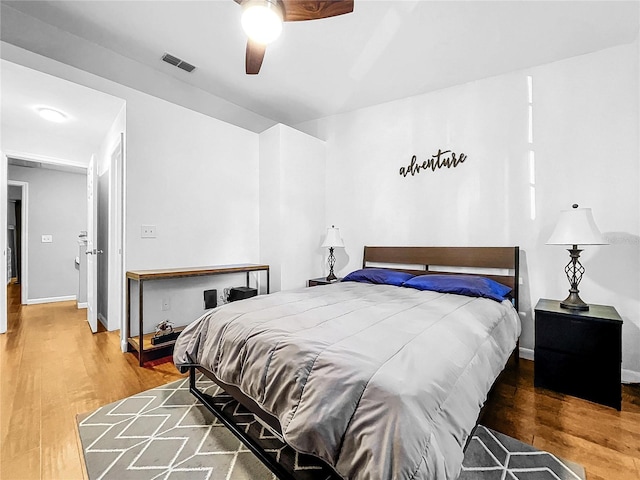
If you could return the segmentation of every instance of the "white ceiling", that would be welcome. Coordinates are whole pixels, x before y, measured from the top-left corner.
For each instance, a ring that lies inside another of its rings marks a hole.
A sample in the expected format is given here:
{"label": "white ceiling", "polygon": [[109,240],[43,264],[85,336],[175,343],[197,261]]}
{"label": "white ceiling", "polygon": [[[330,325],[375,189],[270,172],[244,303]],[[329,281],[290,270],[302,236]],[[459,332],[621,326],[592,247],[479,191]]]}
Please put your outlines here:
{"label": "white ceiling", "polygon": [[[298,123],[566,58],[633,41],[637,37],[640,26],[640,1],[431,1],[423,0],[389,1],[355,0],[354,13],[339,17],[306,22],[286,23],[280,39],[268,48],[260,75],[247,77],[244,72],[245,37],[240,26],[240,7],[232,0],[188,1],[2,1],[5,5],[75,35],[277,122],[294,125]],[[162,62],[160,58],[166,51],[198,67],[190,74]]]}

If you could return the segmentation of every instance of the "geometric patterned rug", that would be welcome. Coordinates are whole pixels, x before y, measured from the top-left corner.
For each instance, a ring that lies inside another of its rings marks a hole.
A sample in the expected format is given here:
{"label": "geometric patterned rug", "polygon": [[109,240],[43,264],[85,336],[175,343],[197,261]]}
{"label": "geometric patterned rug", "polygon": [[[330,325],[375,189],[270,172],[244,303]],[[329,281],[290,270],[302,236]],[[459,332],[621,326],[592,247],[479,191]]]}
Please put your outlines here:
{"label": "geometric patterned rug", "polygon": [[548,452],[539,450],[534,447],[478,424],[465,451],[462,471],[458,480],[527,480],[531,479],[540,480],[582,480],[586,479],[583,467],[575,463],[561,459]]}
{"label": "geometric patterned rug", "polygon": [[[79,431],[89,480],[100,479],[235,480],[275,479],[274,475],[205,407],[189,391],[189,377],[143,392],[102,407],[88,415],[78,417]],[[328,466],[311,456],[300,454],[285,444],[250,413],[206,377],[200,375],[196,382],[199,390],[213,397],[215,403],[270,454],[299,480],[333,480],[338,478]]]}
{"label": "geometric patterned rug", "polygon": [[[143,392],[102,407],[90,414],[78,416],[78,427],[89,480],[149,480],[153,479],[176,480],[275,480],[274,475],[223,425],[189,391],[189,379],[185,378],[163,386]],[[584,471],[579,465],[561,461],[552,455],[478,425],[466,450],[460,480],[585,480]],[[298,453],[285,444],[250,413],[206,377],[200,376],[197,381],[198,389],[212,396],[216,404],[298,480],[334,480],[339,478],[332,469],[314,457]]]}

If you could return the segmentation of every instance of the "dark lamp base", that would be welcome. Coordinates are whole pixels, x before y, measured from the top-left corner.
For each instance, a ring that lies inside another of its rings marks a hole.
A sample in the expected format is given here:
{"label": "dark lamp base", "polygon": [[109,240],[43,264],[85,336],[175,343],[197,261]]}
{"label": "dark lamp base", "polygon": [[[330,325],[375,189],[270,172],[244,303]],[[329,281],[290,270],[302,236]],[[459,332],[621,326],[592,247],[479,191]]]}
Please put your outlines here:
{"label": "dark lamp base", "polygon": [[326,277],[326,281],[331,282],[337,280],[337,277],[335,276],[333,268],[335,264],[334,247],[330,247],[329,249],[329,253],[328,262],[330,269],[329,275]]}
{"label": "dark lamp base", "polygon": [[582,301],[577,292],[571,292],[565,300],[560,303],[560,306],[563,308],[572,310],[585,311],[589,310],[589,305]]}

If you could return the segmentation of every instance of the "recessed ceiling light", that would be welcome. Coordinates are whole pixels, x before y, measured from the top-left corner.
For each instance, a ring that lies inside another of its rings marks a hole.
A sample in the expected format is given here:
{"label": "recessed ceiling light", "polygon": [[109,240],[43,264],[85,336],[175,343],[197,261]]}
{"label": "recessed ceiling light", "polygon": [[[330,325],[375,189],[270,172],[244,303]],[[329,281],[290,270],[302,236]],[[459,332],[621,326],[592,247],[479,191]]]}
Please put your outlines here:
{"label": "recessed ceiling light", "polygon": [[38,112],[41,117],[49,121],[59,123],[63,122],[67,120],[67,115],[57,110],[50,108],[46,107],[42,107],[37,109]]}

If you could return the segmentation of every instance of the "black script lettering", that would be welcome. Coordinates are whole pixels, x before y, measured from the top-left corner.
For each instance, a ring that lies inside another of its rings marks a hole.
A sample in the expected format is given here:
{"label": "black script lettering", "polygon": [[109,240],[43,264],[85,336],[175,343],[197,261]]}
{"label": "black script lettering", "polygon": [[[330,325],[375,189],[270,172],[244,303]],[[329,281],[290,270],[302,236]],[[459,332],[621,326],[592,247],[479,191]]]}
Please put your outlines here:
{"label": "black script lettering", "polygon": [[467,159],[467,155],[461,153],[456,157],[456,153],[449,150],[444,150],[438,149],[437,153],[432,156],[420,164],[417,159],[416,155],[412,156],[411,160],[408,166],[399,168],[399,174],[405,178],[409,173],[414,176],[422,170],[431,169],[434,173],[436,169],[456,167]]}
{"label": "black script lettering", "polygon": [[425,166],[425,162],[423,162],[422,166],[417,164],[417,157],[414,155],[411,160],[410,164],[405,168],[406,167],[401,167],[400,170],[400,174],[404,177],[406,177],[410,172],[412,176],[413,176],[420,171],[420,168],[426,168]]}
{"label": "black script lettering", "polygon": [[445,154],[450,152],[450,150],[441,151],[439,148],[437,154],[432,156],[436,161],[434,166],[432,168],[433,171],[435,171],[435,168],[441,168],[445,166],[449,167],[449,161],[448,156],[445,160],[440,157]]}
{"label": "black script lettering", "polygon": [[464,153],[461,153],[458,158],[456,158],[455,153],[455,152],[452,153],[453,167],[456,167],[459,163],[464,163],[466,156]]}

